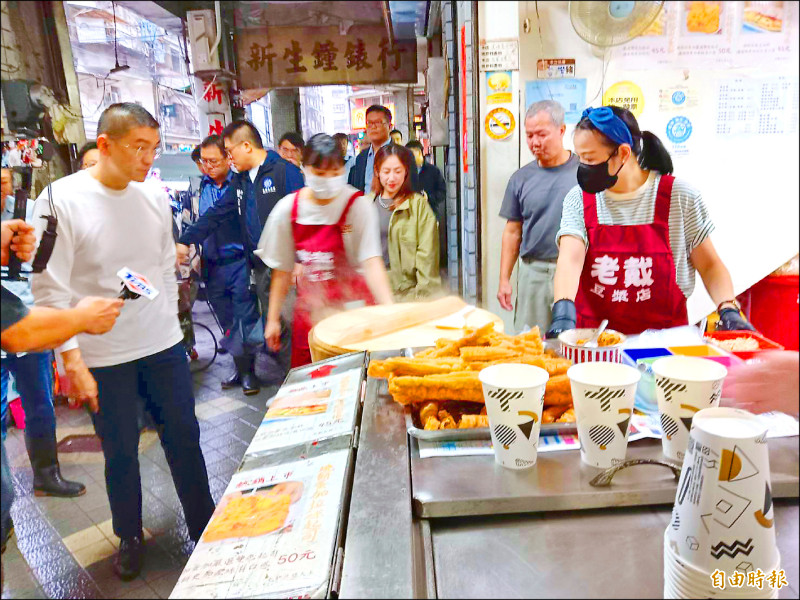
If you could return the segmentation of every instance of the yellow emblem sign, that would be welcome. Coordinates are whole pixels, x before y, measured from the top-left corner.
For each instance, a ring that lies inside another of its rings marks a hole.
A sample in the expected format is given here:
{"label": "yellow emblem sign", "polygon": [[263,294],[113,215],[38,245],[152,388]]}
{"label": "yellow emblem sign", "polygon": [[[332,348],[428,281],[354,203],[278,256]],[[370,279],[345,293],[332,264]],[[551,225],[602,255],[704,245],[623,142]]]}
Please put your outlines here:
{"label": "yellow emblem sign", "polygon": [[485,131],[490,138],[496,140],[503,140],[509,138],[513,133],[516,125],[514,116],[512,112],[506,108],[498,107],[488,112],[485,121]]}

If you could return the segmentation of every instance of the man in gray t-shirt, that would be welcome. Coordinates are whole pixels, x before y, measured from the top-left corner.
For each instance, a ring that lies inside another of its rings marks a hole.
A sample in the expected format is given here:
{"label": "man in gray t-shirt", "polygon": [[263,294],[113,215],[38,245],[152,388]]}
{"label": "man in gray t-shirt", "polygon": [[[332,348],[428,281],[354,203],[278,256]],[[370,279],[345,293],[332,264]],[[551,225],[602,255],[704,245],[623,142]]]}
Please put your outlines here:
{"label": "man in gray t-shirt", "polygon": [[[553,300],[553,282],[558,251],[554,236],[559,229],[564,197],[577,182],[578,156],[563,147],[563,137],[566,130],[563,107],[555,101],[545,100],[531,105],[526,114],[525,123],[526,140],[535,160],[520,169],[510,178],[499,215],[507,220],[502,239],[500,279],[497,297],[504,310],[514,310],[514,326],[517,332],[538,325],[544,332],[550,323]],[[519,260],[516,307],[511,301],[513,290],[510,280],[518,256]]]}

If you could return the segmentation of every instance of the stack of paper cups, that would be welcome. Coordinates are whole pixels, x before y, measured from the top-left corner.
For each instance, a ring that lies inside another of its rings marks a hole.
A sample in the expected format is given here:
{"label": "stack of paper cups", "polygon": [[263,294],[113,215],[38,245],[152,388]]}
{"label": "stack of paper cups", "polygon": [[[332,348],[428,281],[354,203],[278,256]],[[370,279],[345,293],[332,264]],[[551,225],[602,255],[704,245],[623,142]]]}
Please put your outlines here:
{"label": "stack of paper cups", "polygon": [[501,364],[485,368],[478,374],[483,389],[495,459],[498,464],[511,469],[525,469],[535,465],[537,458],[537,450],[545,389],[549,376],[548,372],[540,367],[524,364]]}
{"label": "stack of paper cups", "polygon": [[664,454],[668,459],[679,462],[684,460],[692,419],[699,410],[719,405],[723,382],[728,370],[720,364],[704,358],[684,356],[668,356],[657,360],[651,365],[655,376],[657,401],[662,429],[662,446]]}
{"label": "stack of paper cups", "polygon": [[[765,583],[761,589],[747,585],[748,574],[760,571],[767,576],[779,568],[780,558],[776,543],[765,426],[753,414],[737,409],[716,407],[699,411],[693,419],[671,521],[666,530],[664,552],[665,597],[695,598],[764,598],[777,597],[777,591]],[[714,588],[712,576],[716,573],[724,574],[725,589]],[[730,579],[738,572],[744,582],[742,588],[730,586]]]}
{"label": "stack of paper cups", "polygon": [[608,468],[624,462],[628,440],[629,426],[635,399],[636,387],[641,376],[638,370],[626,365],[608,362],[587,362],[571,366],[566,373],[570,380],[582,461],[589,465],[600,468]]}

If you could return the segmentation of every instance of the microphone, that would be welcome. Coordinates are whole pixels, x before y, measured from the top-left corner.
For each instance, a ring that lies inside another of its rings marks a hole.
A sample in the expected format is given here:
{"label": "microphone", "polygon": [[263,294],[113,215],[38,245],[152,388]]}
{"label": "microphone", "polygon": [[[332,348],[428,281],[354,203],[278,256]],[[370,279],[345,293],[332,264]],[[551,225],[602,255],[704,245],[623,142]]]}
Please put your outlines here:
{"label": "microphone", "polygon": [[142,296],[151,301],[157,297],[159,292],[149,281],[145,276],[135,272],[125,266],[116,273],[122,280],[122,287],[118,298],[125,300],[135,300]]}

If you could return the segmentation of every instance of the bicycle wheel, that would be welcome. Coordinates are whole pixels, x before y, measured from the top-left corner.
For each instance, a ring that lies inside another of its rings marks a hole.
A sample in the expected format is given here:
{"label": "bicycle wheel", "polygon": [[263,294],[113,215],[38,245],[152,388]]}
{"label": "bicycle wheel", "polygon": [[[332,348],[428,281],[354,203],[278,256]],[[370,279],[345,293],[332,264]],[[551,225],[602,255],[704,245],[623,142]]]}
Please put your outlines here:
{"label": "bicycle wheel", "polygon": [[215,359],[218,353],[218,348],[216,338],[209,327],[199,322],[194,322],[194,326],[195,344],[194,348],[198,357],[194,360],[190,360],[190,370],[194,373],[202,371],[211,366]]}

